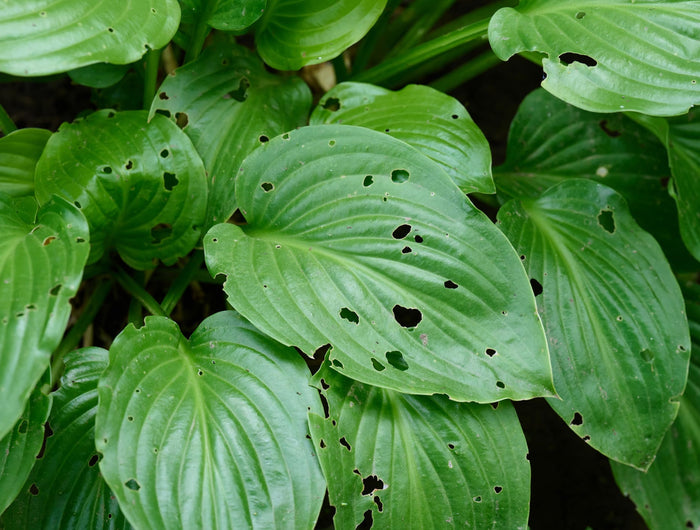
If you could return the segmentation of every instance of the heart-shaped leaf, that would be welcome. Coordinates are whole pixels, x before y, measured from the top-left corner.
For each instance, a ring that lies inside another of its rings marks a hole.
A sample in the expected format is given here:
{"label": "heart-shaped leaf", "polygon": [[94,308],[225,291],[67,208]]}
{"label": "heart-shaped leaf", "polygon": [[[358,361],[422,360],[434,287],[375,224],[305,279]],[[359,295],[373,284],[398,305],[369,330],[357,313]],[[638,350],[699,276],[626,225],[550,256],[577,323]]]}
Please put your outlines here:
{"label": "heart-shaped leaf", "polygon": [[509,401],[499,403],[495,410],[489,405],[453,402],[444,396],[413,396],[366,385],[349,379],[329,369],[322,369],[314,378],[327,402],[328,410],[325,418],[316,414],[309,414],[312,435],[328,485],[330,502],[336,509],[334,520],[336,529],[354,529],[363,521],[373,521],[372,528],[497,528],[526,529],[529,509],[530,470],[527,458],[527,445],[514,410]]}
{"label": "heart-shaped leaf", "polygon": [[7,136],[0,138],[0,191],[14,197],[19,197],[34,194],[34,177],[36,164],[51,134],[49,130],[28,128],[17,130]]}
{"label": "heart-shaped leaf", "polygon": [[650,465],[666,431],[676,416],[679,397],[685,385],[690,345],[683,300],[676,280],[656,241],[634,222],[622,197],[611,189],[588,180],[572,179],[552,187],[538,199],[513,200],[502,207],[497,216],[502,228],[522,256],[538,301],[538,308],[548,337],[556,388],[561,400],[551,398],[550,405],[575,432],[595,448],[614,460],[642,469]]}
{"label": "heart-shaped leaf", "polygon": [[321,406],[317,392],[308,385],[308,369],[296,351],[273,342],[230,311],[207,318],[187,341],[175,323],[163,317],[147,317],[145,326],[139,329],[129,326],[116,339],[110,350],[110,364],[100,381],[96,431],[97,450],[104,454],[99,467],[127,516],[136,527],[151,528],[311,528],[319,512],[326,487],[308,435],[307,411],[318,412]]}
{"label": "heart-shaped leaf", "polygon": [[236,198],[248,225],[219,224],[204,237],[205,256],[211,275],[228,275],[224,288],[232,305],[261,330],[285,344],[297,346],[310,355],[320,347],[330,342],[333,367],[350,377],[368,383],[410,393],[445,393],[457,400],[489,402],[507,398],[524,399],[553,393],[547,350],[532,294],[518,256],[496,227],[474,207],[437,164],[408,145],[388,135],[360,127],[340,125],[316,125],[279,136],[254,151],[245,161],[236,180]]}
{"label": "heart-shaped leaf", "polygon": [[267,0],[180,0],[182,11],[182,23],[195,23],[204,16],[208,25],[219,30],[239,32],[249,27],[261,17],[267,5]]}
{"label": "heart-shaped leaf", "polygon": [[671,263],[687,270],[695,270],[697,265],[678,238],[679,229],[676,216],[668,214],[676,208],[665,190],[669,180],[668,162],[665,150],[654,135],[621,114],[603,114],[586,112],[561,101],[542,89],[537,89],[527,96],[521,104],[510,128],[506,162],[493,170],[499,198],[504,203],[511,198],[524,197],[536,198],[553,185],[572,178],[586,178],[611,187],[624,196],[636,221],[659,241]]}
{"label": "heart-shaped leaf", "polygon": [[700,288],[696,285],[686,290],[686,301],[692,341],[691,361],[686,389],[680,403],[678,417],[667,434],[648,472],[644,473],[616,463],[611,463],[616,481],[625,495],[630,496],[635,503],[639,512],[652,530],[664,530],[668,528],[696,528],[700,522],[700,476],[697,471],[700,467],[700,391]]}
{"label": "heart-shaped leaf", "polygon": [[556,96],[578,107],[595,112],[635,111],[662,116],[682,114],[700,101],[700,47],[697,36],[700,31],[700,3],[692,0],[605,0],[522,0],[517,8],[502,8],[491,18],[489,26],[489,41],[495,53],[504,61],[520,51],[538,51],[546,54],[543,65],[546,76],[542,86]]}
{"label": "heart-shaped leaf", "polygon": [[48,369],[43,378],[37,385],[31,395],[20,418],[13,428],[0,442],[0,515],[4,512],[20,491],[35,464],[37,456],[41,449],[44,438],[44,425],[48,418],[51,407],[51,398],[47,394],[50,388],[50,371]]}
{"label": "heart-shaped leaf", "polygon": [[96,262],[110,247],[115,247],[125,262],[137,269],[152,268],[158,259],[169,265],[188,253],[198,241],[206,207],[207,192],[204,166],[189,138],[173,122],[157,115],[148,123],[146,111],[128,111],[119,113],[109,110],[102,110],[70,124],[64,124],[49,140],[36,168],[36,195],[41,204],[55,194],[65,197],[82,209],[90,224],[91,244],[90,262]]}
{"label": "heart-shaped leaf", "polygon": [[465,108],[455,99],[443,93],[426,86],[410,85],[396,92],[368,84],[349,82],[338,85],[325,94],[311,116],[310,124],[337,123],[362,126],[389,134],[408,143],[438,163],[452,178],[465,193],[477,192],[494,193],[495,189],[491,176],[491,154],[488,142]]}
{"label": "heart-shaped leaf", "polygon": [[4,438],[20,417],[32,390],[48,366],[51,353],[57,346],[64,332],[71,310],[70,300],[77,292],[89,251],[87,222],[79,210],[61,198],[53,198],[38,211],[36,222],[27,224],[15,211],[10,197],[0,194],[0,293],[0,395],[2,399],[0,410],[0,439]]}
{"label": "heart-shaped leaf", "polygon": [[158,112],[187,125],[182,129],[188,134],[204,161],[208,174],[210,191],[205,226],[207,228],[218,222],[225,222],[236,210],[233,181],[243,160],[252,150],[272,137],[305,124],[311,105],[311,94],[307,85],[297,77],[283,77],[270,74],[256,56],[228,39],[221,38],[203,52],[198,59],[176,70],[176,74],[165,79],[151,107],[151,118]]}
{"label": "heart-shaped leaf", "polygon": [[296,70],[307,65],[320,63],[334,58],[363,37],[376,21],[383,11],[387,0],[306,0],[302,2],[295,0],[276,0],[271,2],[256,29],[256,43],[257,49],[264,61],[274,68],[282,70]]}
{"label": "heart-shaped leaf", "polygon": [[5,2],[0,17],[0,71],[21,76],[33,76],[57,73],[99,62],[122,64],[134,62],[150,49],[157,49],[166,45],[177,31],[180,17],[180,9],[176,0],[141,0],[137,2],[115,2],[111,0],[72,0],[68,2],[47,2],[43,0],[22,0],[10,3]]}
{"label": "heart-shaped leaf", "polygon": [[86,348],[72,352],[65,357],[66,370],[61,379],[61,387],[53,394],[54,404],[49,420],[52,433],[47,439],[43,456],[38,459],[26,484],[25,490],[2,516],[6,529],[66,528],[130,528],[113,495],[100,475],[97,464],[99,456],[95,449],[94,422],[98,402],[97,395],[98,378],[107,365],[107,351],[99,348]]}

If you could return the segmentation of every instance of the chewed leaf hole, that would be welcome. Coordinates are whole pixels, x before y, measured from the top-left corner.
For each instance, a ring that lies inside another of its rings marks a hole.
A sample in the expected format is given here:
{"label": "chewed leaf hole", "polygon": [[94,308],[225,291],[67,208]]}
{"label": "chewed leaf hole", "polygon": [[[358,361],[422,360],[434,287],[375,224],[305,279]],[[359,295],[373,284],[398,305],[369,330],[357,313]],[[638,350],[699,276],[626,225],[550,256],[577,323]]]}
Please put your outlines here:
{"label": "chewed leaf hole", "polygon": [[388,351],[385,355],[390,365],[397,369],[401,371],[406,371],[408,368],[408,364],[404,358],[403,354],[399,351]]}
{"label": "chewed leaf hole", "polygon": [[164,184],[164,188],[168,191],[172,191],[173,189],[179,182],[175,174],[167,172],[164,172],[163,177]]}
{"label": "chewed leaf hole", "polygon": [[20,434],[26,434],[26,433],[28,429],[28,423],[29,423],[27,419],[23,419],[20,423],[17,428],[17,432]]}
{"label": "chewed leaf hole", "polygon": [[379,497],[375,495],[373,498],[374,503],[377,505],[377,508],[379,512],[382,512],[383,510],[383,504]]}
{"label": "chewed leaf hole", "polygon": [[578,412],[575,412],[574,415],[573,419],[571,420],[570,425],[574,426],[578,426],[583,424],[583,419],[582,415]]}
{"label": "chewed leaf hole", "polygon": [[133,161],[128,159],[125,165],[125,170],[131,170],[133,167]]}
{"label": "chewed leaf hole", "polygon": [[341,437],[339,440],[340,445],[341,445],[347,449],[348,451],[352,451],[352,447],[351,446],[345,437]]}
{"label": "chewed leaf hole", "polygon": [[340,109],[340,100],[337,98],[328,98],[322,105],[323,108],[332,112],[334,112]]}
{"label": "chewed leaf hole", "polygon": [[392,233],[392,237],[395,239],[402,239],[406,237],[410,232],[413,226],[406,224],[402,224],[395,229]]}
{"label": "chewed leaf hole", "polygon": [[371,360],[373,367],[376,371],[383,371],[385,368],[385,366],[380,363],[380,362],[373,358]]}
{"label": "chewed leaf hole", "polygon": [[176,124],[180,129],[184,129],[188,125],[189,119],[187,113],[183,112],[176,112],[175,114]]}
{"label": "chewed leaf hole", "polygon": [[581,20],[579,19],[583,19],[586,15],[586,13],[582,11],[580,11],[575,14],[575,18]]}
{"label": "chewed leaf hole", "polygon": [[158,94],[159,99],[162,100],[168,100],[169,98],[169,97],[166,92],[163,91]]}
{"label": "chewed leaf hole", "polygon": [[506,387],[505,383],[501,381],[497,381],[496,384],[497,387],[501,389],[504,389]]}
{"label": "chewed leaf hole", "polygon": [[368,187],[372,185],[374,180],[372,175],[366,175],[363,181],[363,185],[364,187]]}
{"label": "chewed leaf hole", "polygon": [[57,238],[54,236],[49,236],[45,238],[42,244],[43,246],[47,246],[55,240]]}
{"label": "chewed leaf hole", "polygon": [[126,481],[124,485],[129,489],[134,491],[138,491],[141,487],[139,483],[134,479],[128,479],[130,480]]}
{"label": "chewed leaf hole", "polygon": [[35,482],[30,486],[29,491],[29,493],[34,496],[37,496],[39,493],[39,489]]}
{"label": "chewed leaf hole", "polygon": [[151,244],[160,244],[164,240],[172,235],[173,230],[171,225],[166,223],[161,223],[153,227],[152,227],[150,232],[152,237]]}
{"label": "chewed leaf hole", "polygon": [[450,280],[448,280],[444,282],[444,287],[448,289],[457,289],[459,285]]}
{"label": "chewed leaf hole", "polygon": [[424,239],[419,235],[415,235],[414,237],[414,241],[417,243],[423,243]]}
{"label": "chewed leaf hole", "polygon": [[376,475],[369,475],[363,479],[363,486],[362,495],[371,495],[375,491],[381,490],[385,489],[385,485],[383,481]]}
{"label": "chewed leaf hole", "polygon": [[651,362],[653,361],[655,356],[653,352],[651,350],[647,349],[643,349],[640,353],[640,354],[642,358],[645,362]]}
{"label": "chewed leaf hole", "polygon": [[240,80],[238,88],[227,93],[225,97],[226,99],[231,98],[239,102],[244,102],[247,98],[247,91],[250,86],[250,81],[244,77]]}
{"label": "chewed leaf hole", "polygon": [[168,149],[163,149],[162,151],[161,149],[160,156],[162,158],[167,158],[170,154],[170,153]]}
{"label": "chewed leaf hole", "polygon": [[347,321],[355,324],[359,324],[359,315],[354,311],[346,307],[345,307],[340,310],[340,317]]}
{"label": "chewed leaf hole", "polygon": [[260,135],[258,139],[259,142],[261,143],[265,143],[269,141],[271,139],[266,135]]}
{"label": "chewed leaf hole", "polygon": [[412,252],[412,248],[407,246],[403,248],[401,252],[403,253],[401,254],[407,254]]}
{"label": "chewed leaf hole", "polygon": [[543,293],[543,288],[539,281],[531,277],[530,282],[531,286],[534,296],[538,296]]}
{"label": "chewed leaf hole", "polygon": [[92,455],[88,463],[89,468],[90,467],[93,467],[98,463],[100,459],[100,455],[96,454]]}
{"label": "chewed leaf hole", "polygon": [[50,295],[53,296],[57,296],[59,293],[62,287],[62,284],[57,284],[57,285],[51,288],[49,292]]}
{"label": "chewed leaf hole", "polygon": [[264,182],[261,185],[262,190],[267,193],[273,190],[274,190],[274,184],[270,182]]}
{"label": "chewed leaf hole", "polygon": [[416,327],[422,321],[422,315],[421,311],[415,308],[407,308],[397,304],[392,308],[395,320],[403,327],[410,328]]}
{"label": "chewed leaf hole", "polygon": [[392,182],[401,184],[409,180],[410,175],[409,172],[403,169],[394,169],[391,174],[391,178]]}
{"label": "chewed leaf hole", "polygon": [[496,494],[500,494],[502,492],[503,488],[500,486],[494,486],[494,491]]}
{"label": "chewed leaf hole", "polygon": [[342,362],[340,360],[336,359],[332,359],[331,364],[331,365],[341,369],[345,367],[344,366]]}
{"label": "chewed leaf hole", "polygon": [[615,231],[615,223],[613,213],[611,210],[602,210],[599,214],[597,219],[600,226],[608,232],[613,234]]}
{"label": "chewed leaf hole", "polygon": [[497,352],[495,349],[491,348],[487,348],[485,351],[486,355],[490,357],[493,357]]}
{"label": "chewed leaf hole", "polygon": [[621,132],[617,130],[611,129],[608,125],[608,120],[603,119],[599,123],[600,128],[608,135],[608,136],[613,138],[621,136]]}
{"label": "chewed leaf hole", "polygon": [[575,62],[581,63],[589,67],[594,67],[597,65],[597,61],[591,57],[586,55],[571,52],[567,52],[559,55],[559,59],[562,64],[569,65]]}

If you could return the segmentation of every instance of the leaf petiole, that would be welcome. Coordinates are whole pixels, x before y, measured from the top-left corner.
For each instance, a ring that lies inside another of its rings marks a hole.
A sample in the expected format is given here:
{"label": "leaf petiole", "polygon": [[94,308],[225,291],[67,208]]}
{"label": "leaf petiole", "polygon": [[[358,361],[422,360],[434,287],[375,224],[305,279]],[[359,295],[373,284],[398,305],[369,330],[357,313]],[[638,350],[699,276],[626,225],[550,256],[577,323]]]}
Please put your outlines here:
{"label": "leaf petiole", "polygon": [[204,259],[204,253],[200,250],[196,250],[192,254],[188,262],[172,284],[169,290],[163,299],[161,306],[164,312],[168,315],[172,312],[187,287],[194,278],[200,271],[200,267]]}
{"label": "leaf petiole", "polygon": [[1,104],[0,107],[0,131],[6,135],[11,133],[16,130],[17,130],[17,126],[5,110]]}
{"label": "leaf petiole", "polygon": [[133,297],[147,310],[153,315],[162,316],[168,316],[160,305],[149,293],[121,268],[115,268],[112,272],[114,279]]}

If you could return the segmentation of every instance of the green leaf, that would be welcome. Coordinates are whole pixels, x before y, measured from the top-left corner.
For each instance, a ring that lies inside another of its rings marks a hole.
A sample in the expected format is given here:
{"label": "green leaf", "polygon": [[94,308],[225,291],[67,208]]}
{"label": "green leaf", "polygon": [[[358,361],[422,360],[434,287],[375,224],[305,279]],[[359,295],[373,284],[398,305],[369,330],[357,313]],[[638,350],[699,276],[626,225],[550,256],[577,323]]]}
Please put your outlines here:
{"label": "green leaf", "polygon": [[229,39],[221,39],[204,51],[198,59],[176,70],[175,75],[166,78],[153,102],[150,115],[163,114],[186,125],[183,130],[188,134],[204,161],[209,177],[209,199],[205,227],[227,220],[236,209],[232,183],[243,160],[252,150],[272,137],[305,124],[311,105],[311,94],[307,85],[297,77],[282,77],[268,73],[258,58]]}
{"label": "green leaf", "polygon": [[455,99],[443,93],[426,86],[410,85],[396,92],[368,84],[348,82],[338,85],[325,94],[311,116],[310,124],[335,123],[361,126],[387,133],[413,146],[440,165],[465,193],[478,192],[494,194],[495,190],[491,175],[491,154],[488,142],[465,108]]}
{"label": "green leaf", "polygon": [[0,138],[0,192],[5,193],[13,197],[20,197],[34,194],[34,176],[36,164],[52,132],[44,129],[27,128],[17,130],[7,136]]}
{"label": "green leaf", "polygon": [[51,353],[59,343],[67,324],[71,309],[69,301],[77,292],[89,251],[87,222],[74,206],[59,198],[52,199],[39,210],[36,223],[27,223],[15,212],[10,197],[0,194],[0,302],[0,395],[2,399],[0,410],[0,440],[11,430],[19,418],[33,389],[48,366]]}
{"label": "green leaf", "polygon": [[306,0],[302,2],[295,0],[271,0],[256,30],[256,41],[257,49],[264,61],[274,68],[282,70],[296,70],[307,65],[318,64],[336,57],[366,34],[382,13],[387,0]]}
{"label": "green leaf", "polygon": [[177,31],[181,11],[176,0],[148,0],[126,3],[109,0],[76,0],[48,3],[44,0],[23,0],[5,4],[0,15],[0,71],[19,76],[36,76],[62,72],[98,62],[125,64],[134,62],[150,49],[157,49],[166,45]]}
{"label": "green leaf", "polygon": [[206,23],[213,28],[225,31],[240,32],[251,26],[262,16],[267,4],[267,0],[180,0],[182,11],[182,22],[189,23],[196,23],[200,17],[204,15],[204,3],[209,11],[206,15]]}
{"label": "green leaf", "polygon": [[308,435],[307,412],[322,410],[317,392],[308,386],[308,369],[298,353],[265,337],[232,312],[222,312],[206,319],[187,341],[175,323],[163,317],[147,317],[145,326],[139,329],[129,326],[116,338],[110,350],[110,364],[100,381],[96,431],[97,450],[104,454],[99,467],[131,523],[140,528],[312,528],[320,509],[326,487]]}
{"label": "green leaf", "polygon": [[26,483],[24,491],[3,516],[6,529],[67,528],[76,529],[130,528],[115,498],[100,475],[97,464],[99,456],[95,449],[94,420],[98,404],[97,393],[98,378],[107,365],[107,351],[99,348],[85,348],[71,353],[65,357],[66,370],[61,379],[61,387],[53,394],[54,404],[49,420],[52,432],[46,441],[46,447],[42,457],[38,459]]}
{"label": "green leaf", "polygon": [[124,65],[117,65],[106,63],[97,63],[85,66],[69,71],[68,74],[73,82],[86,86],[96,88],[106,88],[114,85],[123,79],[127,72],[132,66],[128,64]]}
{"label": "green leaf", "polygon": [[537,297],[539,311],[548,337],[556,388],[561,400],[549,399],[551,406],[573,430],[593,447],[614,460],[642,469],[650,465],[664,435],[677,413],[679,397],[685,385],[690,344],[682,296],[673,274],[656,241],[634,222],[622,197],[611,189],[591,181],[575,179],[563,182],[551,188],[537,200],[525,199],[508,202],[497,214],[502,228],[522,256]]}
{"label": "green leaf", "polygon": [[4,512],[20,491],[35,464],[37,456],[41,449],[44,438],[44,425],[48,418],[52,400],[48,393],[51,381],[50,370],[47,370],[42,379],[36,386],[29,399],[22,414],[12,430],[5,437],[0,440],[0,515]]}
{"label": "green leaf", "polygon": [[279,136],[254,151],[245,161],[236,180],[236,198],[247,225],[219,224],[204,237],[205,258],[211,274],[228,276],[224,288],[231,304],[263,332],[286,344],[297,346],[309,355],[329,342],[334,369],[366,383],[411,393],[445,393],[457,400],[490,402],[507,398],[520,399],[553,394],[547,349],[531,291],[518,257],[497,228],[476,209],[437,164],[406,144],[387,135],[364,128],[341,125],[317,125]]}
{"label": "green leaf", "polygon": [[169,265],[188,253],[198,241],[205,211],[207,193],[204,167],[191,141],[176,125],[161,116],[156,116],[148,122],[146,111],[128,111],[119,113],[109,110],[102,110],[69,124],[64,124],[49,140],[36,168],[36,194],[40,203],[46,202],[53,194],[61,195],[81,208],[90,223],[91,245],[90,263],[97,261],[110,247],[115,247],[124,261],[136,269],[152,268],[158,258]]}
{"label": "green leaf", "polygon": [[636,221],[660,243],[671,263],[687,270],[695,270],[698,264],[687,252],[678,237],[679,229],[676,216],[670,214],[676,207],[665,190],[669,180],[668,162],[665,150],[654,135],[620,114],[602,114],[583,111],[559,100],[542,89],[536,89],[523,100],[511,125],[508,141],[507,157],[504,164],[493,170],[499,198],[503,203],[512,198],[523,197],[536,198],[553,185],[572,178],[586,178],[611,187],[624,196]]}
{"label": "green leaf", "polygon": [[489,41],[495,53],[504,60],[521,51],[537,51],[548,55],[542,60],[546,78],[541,85],[557,97],[578,107],[595,112],[635,111],[661,116],[683,114],[692,106],[700,103],[700,51],[697,36],[700,31],[700,3],[692,0],[606,0],[522,0],[518,8],[502,8],[492,18],[489,25]]}
{"label": "green leaf", "polygon": [[644,473],[616,463],[611,463],[615,478],[623,493],[632,498],[639,512],[652,530],[664,530],[668,528],[696,528],[700,522],[700,476],[697,471],[700,467],[700,391],[700,288],[695,284],[685,294],[692,341],[691,360],[687,386],[681,401],[677,419],[667,434],[648,472]]}
{"label": "green leaf", "polygon": [[374,529],[421,528],[493,528],[526,529],[529,509],[530,469],[527,459],[527,446],[514,409],[508,400],[496,406],[452,402],[444,396],[412,396],[355,382],[325,367],[315,375],[316,384],[327,400],[328,410],[327,418],[311,413],[309,417],[312,435],[328,485],[330,502],[336,507],[334,522],[337,529],[354,529],[363,519],[372,521]]}

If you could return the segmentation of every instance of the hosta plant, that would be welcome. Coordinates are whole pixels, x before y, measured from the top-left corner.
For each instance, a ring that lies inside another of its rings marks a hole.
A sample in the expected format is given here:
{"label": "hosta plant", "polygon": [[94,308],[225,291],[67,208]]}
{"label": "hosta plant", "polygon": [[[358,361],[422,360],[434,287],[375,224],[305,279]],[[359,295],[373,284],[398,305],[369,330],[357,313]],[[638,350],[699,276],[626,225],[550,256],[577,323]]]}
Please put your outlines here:
{"label": "hosta plant", "polygon": [[[92,88],[94,99],[56,131],[15,127],[8,109],[0,108],[0,422],[0,524],[6,528],[370,528],[527,528],[530,511],[531,463],[514,402],[543,398],[573,433],[610,460],[615,479],[651,528],[700,528],[700,115],[700,2],[689,0],[532,0],[487,2],[471,12],[452,0],[149,0],[144,2],[9,0],[0,11],[0,67],[3,83],[70,76],[74,84]],[[525,96],[510,127],[505,161],[493,168],[489,142],[451,89],[517,53],[542,66],[542,87]],[[225,292],[227,307],[211,302]]]}

